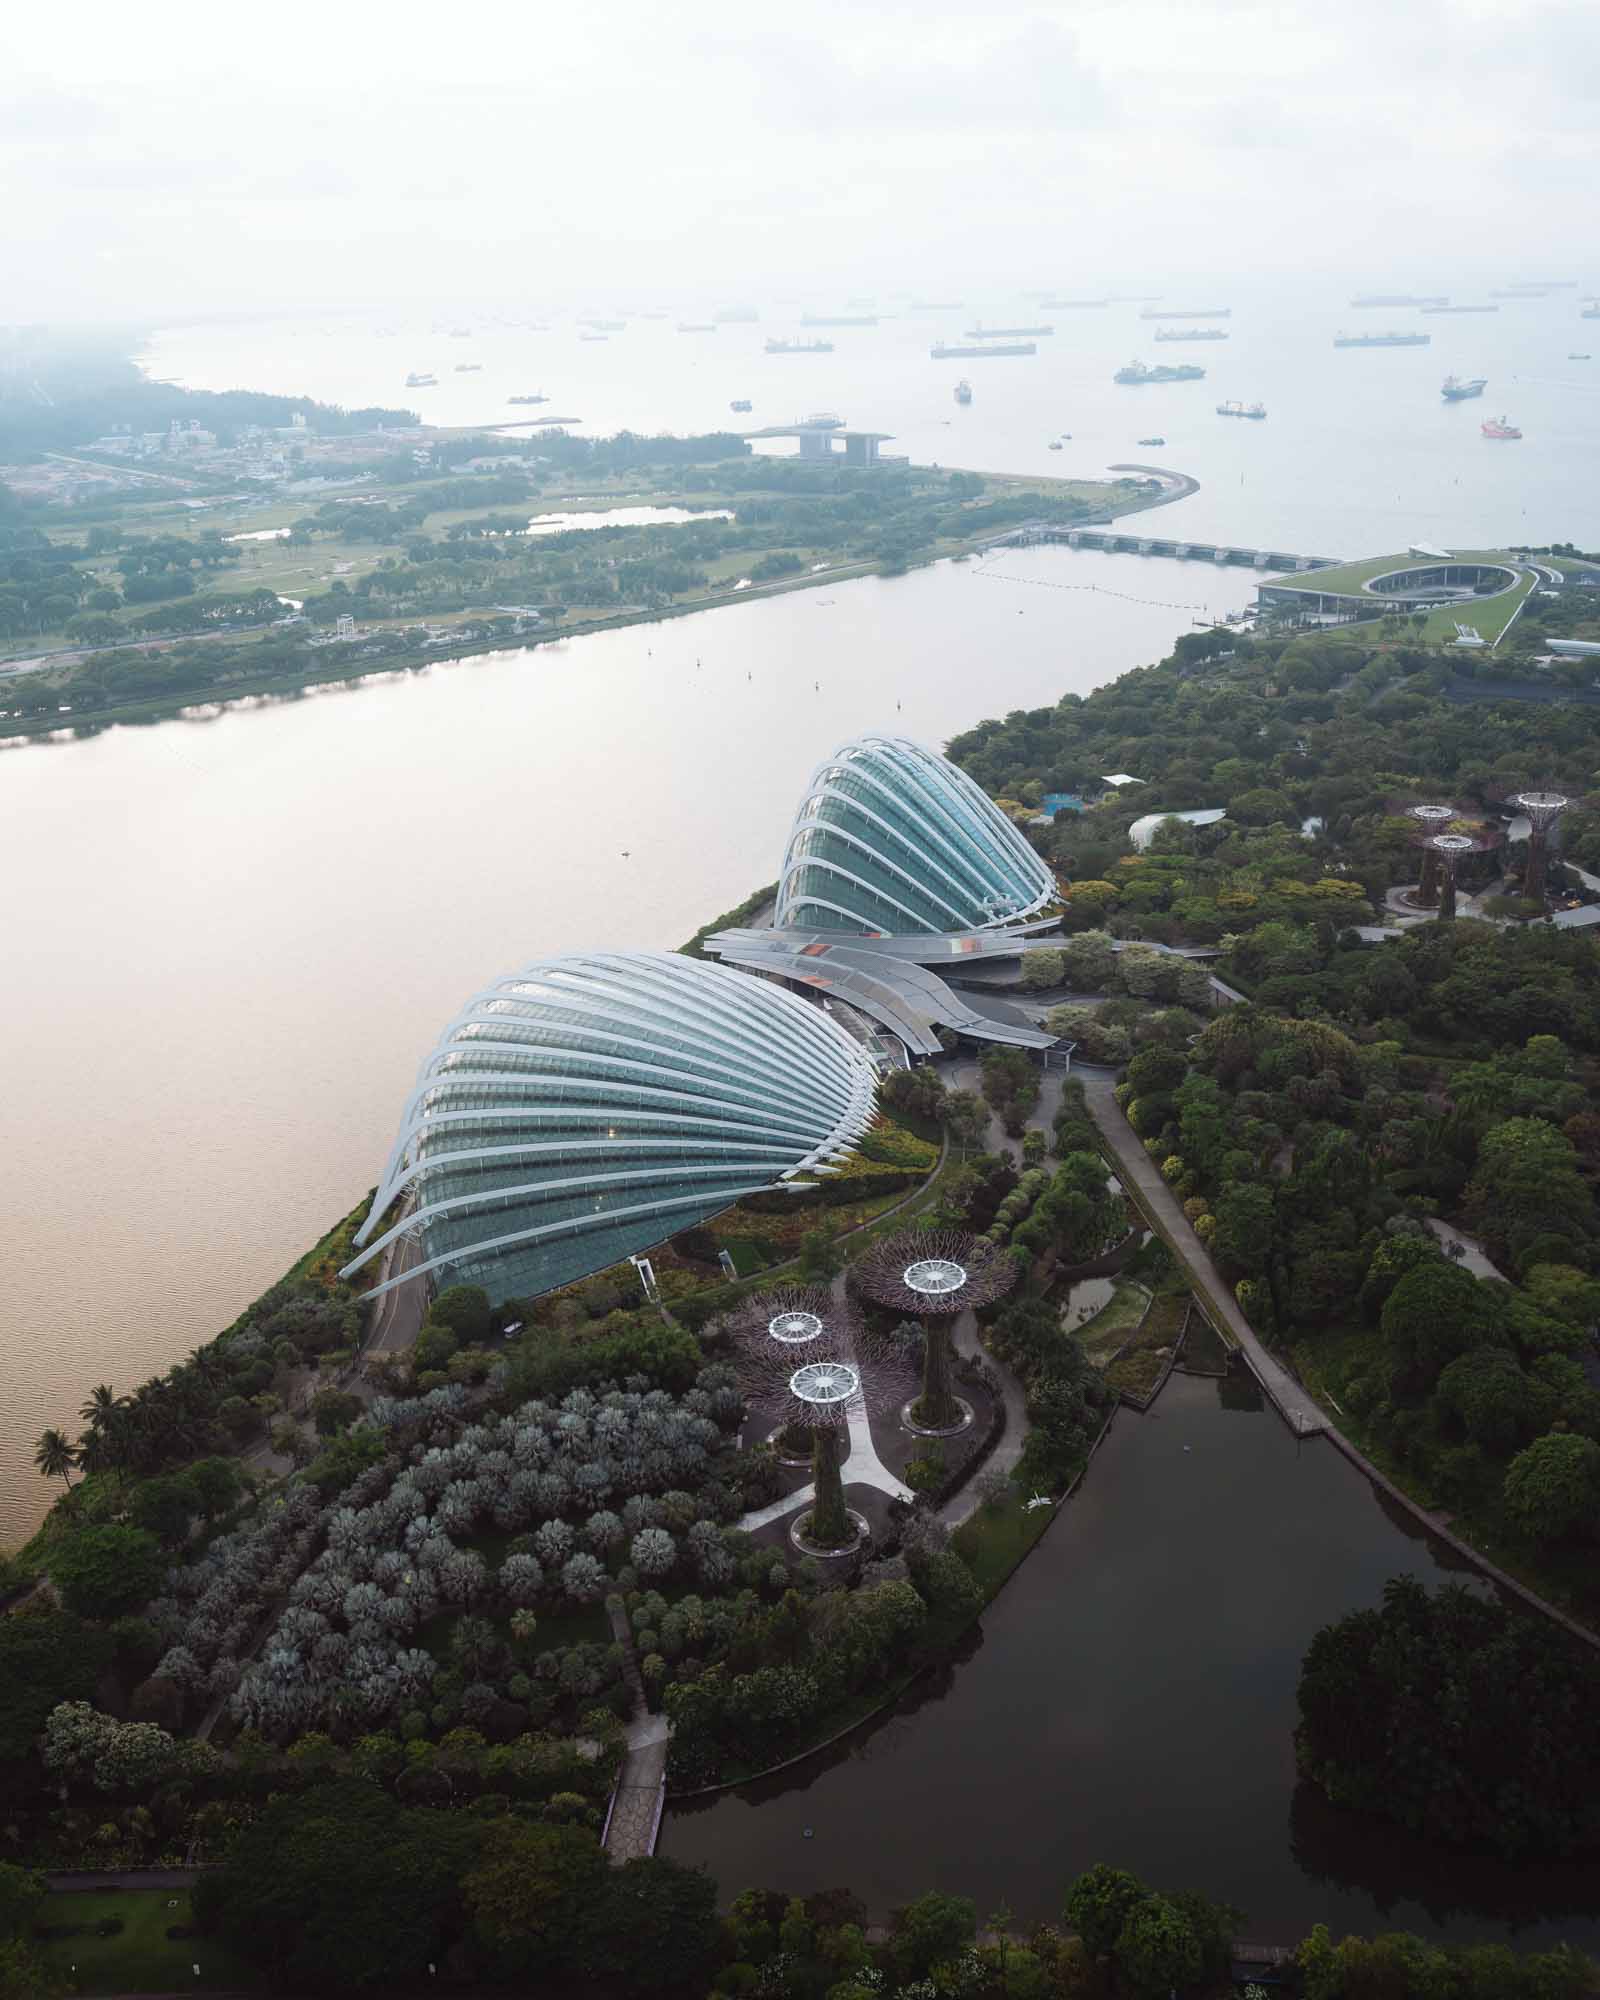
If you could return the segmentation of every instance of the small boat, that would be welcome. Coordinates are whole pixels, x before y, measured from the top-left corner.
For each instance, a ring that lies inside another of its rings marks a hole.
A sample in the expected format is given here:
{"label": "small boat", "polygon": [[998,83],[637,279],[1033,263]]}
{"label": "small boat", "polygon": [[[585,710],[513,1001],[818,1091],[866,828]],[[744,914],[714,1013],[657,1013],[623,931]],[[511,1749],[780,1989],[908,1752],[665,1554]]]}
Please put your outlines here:
{"label": "small boat", "polygon": [[1521,439],[1523,434],[1520,429],[1512,425],[1503,416],[1497,419],[1487,420],[1481,426],[1482,435],[1486,438],[1504,440],[1514,440]]}
{"label": "small boat", "polygon": [[1570,353],[1568,357],[1568,361],[1587,361],[1593,358],[1589,353]]}
{"label": "small boat", "polygon": [[1140,446],[1153,447],[1164,447],[1166,443],[1164,436],[1150,436],[1141,438],[1136,441]]}
{"label": "small boat", "polygon": [[750,413],[753,407],[752,400],[742,398],[731,401],[730,410],[735,413]]}
{"label": "small boat", "polygon": [[969,382],[964,379],[955,384],[954,397],[956,403],[963,406],[970,405],[972,398],[972,390]]}
{"label": "small boat", "polygon": [[1237,400],[1228,400],[1216,406],[1217,415],[1241,418],[1258,421],[1266,419],[1266,411],[1263,403],[1257,402],[1247,405]]}

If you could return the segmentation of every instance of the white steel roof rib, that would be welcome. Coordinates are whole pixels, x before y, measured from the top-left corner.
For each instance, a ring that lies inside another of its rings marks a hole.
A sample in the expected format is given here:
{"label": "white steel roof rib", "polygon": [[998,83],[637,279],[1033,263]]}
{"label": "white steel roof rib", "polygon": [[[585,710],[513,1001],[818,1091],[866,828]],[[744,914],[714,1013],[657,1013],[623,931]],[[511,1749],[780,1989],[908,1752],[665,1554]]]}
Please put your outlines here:
{"label": "white steel roof rib", "polygon": [[[1023,837],[968,775],[938,755],[902,736],[873,733],[843,744],[812,773],[786,843],[774,922],[779,929],[794,925],[804,911],[834,911],[848,920],[842,928],[884,928],[881,919],[855,915],[847,883],[867,893],[877,908],[911,919],[896,930],[982,929],[1018,921],[1043,907],[1057,893],[1052,874]],[[815,849],[827,838],[869,856],[885,882],[879,885]],[[906,885],[900,892],[886,885],[891,880]],[[836,883],[836,901],[824,885]]]}
{"label": "white steel roof rib", "polygon": [[[677,953],[580,953],[540,960],[489,984],[458,1012],[422,1063],[348,1273],[368,1264],[400,1233],[420,1232],[425,1258],[404,1276],[470,1273],[499,1297],[532,1295],[582,1277],[756,1190],[827,1165],[866,1130],[874,1116],[876,1072],[861,1048],[824,1011],[779,985]],[[410,1198],[404,1217],[381,1230],[381,1219],[402,1193]]]}

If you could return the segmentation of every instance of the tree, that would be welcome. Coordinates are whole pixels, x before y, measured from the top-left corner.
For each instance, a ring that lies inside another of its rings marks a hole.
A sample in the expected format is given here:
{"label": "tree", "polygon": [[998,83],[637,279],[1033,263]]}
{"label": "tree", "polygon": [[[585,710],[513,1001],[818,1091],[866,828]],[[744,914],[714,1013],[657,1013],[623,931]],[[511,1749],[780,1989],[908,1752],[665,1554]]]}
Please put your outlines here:
{"label": "tree", "polygon": [[34,1456],[34,1463],[43,1476],[50,1478],[61,1477],[68,1491],[72,1490],[70,1472],[77,1463],[77,1451],[64,1432],[56,1428],[48,1428],[40,1435]]}
{"label": "tree", "polygon": [[1173,1991],[1187,1987],[1199,1978],[1203,1964],[1202,1948],[1184,1912],[1164,1896],[1151,1893],[1130,1911],[1113,1950],[1119,1985],[1140,2000],[1162,2000]]}
{"label": "tree", "polygon": [[1134,1911],[1148,1898],[1149,1890],[1130,1872],[1098,1862],[1071,1884],[1064,1913],[1070,1926],[1082,1939],[1091,1956],[1098,1958],[1110,1955]]}
{"label": "tree", "polygon": [[82,1616],[109,1619],[138,1607],[155,1594],[166,1562],[156,1537],[141,1529],[111,1524],[80,1528],[50,1549],[49,1574],[67,1609]]}
{"label": "tree", "polygon": [[473,1865],[461,1884],[474,1932],[503,1974],[523,1975],[566,1963],[576,1946],[587,1940],[606,1884],[608,1864],[592,1835],[585,1831],[502,1819],[486,1827]]}
{"label": "tree", "polygon": [[1541,1541],[1558,1541],[1578,1533],[1591,1534],[1600,1523],[1600,1445],[1588,1438],[1570,1433],[1551,1433],[1528,1446],[1513,1459],[1505,1477],[1503,1492],[1507,1510],[1526,1533]]}
{"label": "tree", "polygon": [[955,1090],[946,1093],[941,1108],[941,1115],[952,1142],[959,1147],[965,1149],[979,1144],[987,1130],[988,1112],[980,1096],[973,1091]]}
{"label": "tree", "polygon": [[1083,930],[1066,940],[1062,952],[1064,982],[1076,991],[1089,994],[1104,993],[1114,990],[1117,956],[1112,938],[1104,930]]}
{"label": "tree", "polygon": [[1274,1202],[1270,1188],[1248,1182],[1230,1186],[1219,1195],[1215,1204],[1216,1228],[1212,1248],[1221,1262],[1252,1276],[1265,1271],[1273,1246]]}
{"label": "tree", "polygon": [[52,1709],[61,1701],[88,1697],[115,1649],[110,1635],[67,1614],[44,1608],[38,1598],[23,1609],[0,1619],[0,1762],[13,1762],[29,1755]]}
{"label": "tree", "polygon": [[705,1870],[687,1867],[661,1855],[631,1858],[620,1869],[607,1871],[604,1892],[592,1919],[586,1961],[597,1973],[619,1981],[624,1992],[654,1995],[666,1988],[699,1995],[705,1991],[720,1945],[715,1883]]}
{"label": "tree", "polygon": [[976,1931],[976,1905],[972,1900],[931,1891],[894,1913],[892,1934],[884,1950],[897,1979],[904,1983],[926,1977],[934,1966],[950,1960],[973,1941]]}
{"label": "tree", "polygon": [[1456,1356],[1495,1338],[1501,1325],[1501,1306],[1491,1290],[1469,1272],[1442,1258],[1430,1258],[1417,1265],[1396,1283],[1381,1311],[1380,1324],[1389,1354],[1392,1379],[1401,1390],[1430,1388],[1443,1367]]}
{"label": "tree", "polygon": [[434,1300],[427,1316],[432,1323],[448,1327],[463,1344],[479,1344],[494,1332],[494,1321],[487,1292],[478,1286],[463,1284],[445,1288]]}
{"label": "tree", "polygon": [[362,1414],[363,1406],[360,1398],[352,1393],[331,1388],[319,1390],[314,1396],[311,1405],[315,1428],[319,1436],[326,1438],[334,1436],[348,1429]]}
{"label": "tree", "polygon": [[353,1777],[319,1785],[304,1793],[273,1799],[239,1835],[224,1864],[202,1876],[193,1893],[197,1922],[286,1986],[338,1993],[353,1988],[393,1991],[426,1981],[428,1964],[440,1962],[464,1927],[463,1888],[485,1838],[485,1823],[466,1815],[404,1807],[370,1781]]}

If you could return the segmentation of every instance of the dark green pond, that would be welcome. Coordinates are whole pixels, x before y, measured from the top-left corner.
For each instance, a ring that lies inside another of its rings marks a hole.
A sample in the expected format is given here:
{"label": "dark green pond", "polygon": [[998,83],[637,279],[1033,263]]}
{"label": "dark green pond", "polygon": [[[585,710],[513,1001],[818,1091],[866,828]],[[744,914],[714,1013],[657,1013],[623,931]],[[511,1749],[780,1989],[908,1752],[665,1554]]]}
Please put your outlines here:
{"label": "dark green pond", "polygon": [[1434,1585],[1453,1562],[1326,1443],[1297,1444],[1274,1414],[1234,1386],[1174,1375],[1149,1416],[1121,1412],[1083,1487],[983,1620],[967,1654],[894,1715],[793,1775],[668,1812],[660,1851],[708,1866],[728,1895],[758,1884],[796,1892],[848,1884],[878,1915],[931,1887],[974,1896],[981,1912],[1007,1902],[1021,1920],[1053,1916],[1069,1879],[1098,1859],[1125,1866],[1165,1889],[1196,1888],[1243,1908],[1247,1936],[1290,1942],[1321,1920],[1338,1932],[1402,1927],[1462,1939],[1514,1936],[1528,1947],[1564,1936],[1583,1948],[1600,1948],[1600,1872],[1588,1867],[1520,1868],[1431,1848],[1384,1824],[1334,1810],[1296,1779],[1292,1741],[1299,1660],[1316,1629],[1352,1608],[1377,1603],[1386,1578],[1408,1570]]}

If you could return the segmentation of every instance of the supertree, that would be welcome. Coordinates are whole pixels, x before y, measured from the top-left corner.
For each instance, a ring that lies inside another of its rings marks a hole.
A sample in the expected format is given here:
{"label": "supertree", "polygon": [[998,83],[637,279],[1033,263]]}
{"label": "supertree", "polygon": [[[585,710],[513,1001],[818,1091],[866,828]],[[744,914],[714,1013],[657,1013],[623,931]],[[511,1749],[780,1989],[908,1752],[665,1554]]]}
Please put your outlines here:
{"label": "supertree", "polygon": [[950,1322],[965,1309],[989,1304],[1009,1293],[1017,1278],[1016,1264],[983,1238],[952,1231],[905,1231],[879,1240],[851,1269],[850,1282],[859,1297],[876,1306],[916,1316],[924,1328],[923,1392],[905,1413],[908,1426],[919,1433],[948,1434],[963,1428],[972,1414],[953,1394]]}
{"label": "supertree", "polygon": [[[1441,803],[1420,803],[1402,808],[1407,817],[1418,823],[1425,835],[1430,837],[1444,831],[1451,821],[1461,816],[1454,806]],[[1422,845],[1422,869],[1416,900],[1423,907],[1432,908],[1438,904],[1440,885],[1440,857],[1425,839]]]}
{"label": "supertree", "polygon": [[746,1301],[722,1323],[735,1339],[735,1366],[752,1402],[781,1410],[780,1439],[805,1438],[810,1446],[814,1494],[810,1510],[795,1524],[795,1544],[807,1552],[844,1554],[865,1538],[865,1522],[846,1507],[841,1470],[851,1418],[887,1412],[904,1392],[903,1376],[897,1382],[897,1353],[892,1344],[878,1339],[823,1287],[806,1291],[772,1294]]}
{"label": "supertree", "polygon": [[1569,803],[1567,796],[1552,790],[1528,790],[1511,795],[1508,802],[1528,818],[1530,828],[1528,857],[1523,887],[1523,896],[1542,903],[1545,897],[1551,831]]}
{"label": "supertree", "polygon": [[[842,1310],[826,1285],[801,1286],[795,1285],[748,1296],[721,1320],[721,1330],[733,1340],[736,1357],[743,1363],[763,1349],[769,1350],[772,1366],[798,1367],[812,1351],[823,1352],[831,1340],[831,1330],[839,1324]],[[782,1425],[772,1439],[783,1456],[809,1458],[814,1447],[811,1432],[804,1425]],[[759,1387],[766,1383],[758,1368]]]}
{"label": "supertree", "polygon": [[1470,837],[1453,834],[1437,834],[1429,837],[1428,847],[1435,856],[1441,884],[1439,894],[1439,921],[1453,921],[1456,916],[1456,872],[1460,861],[1465,854],[1474,850],[1476,844]]}

